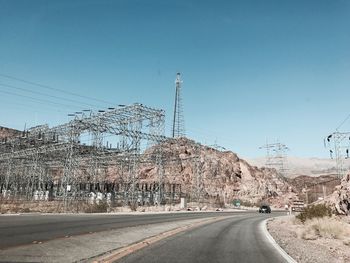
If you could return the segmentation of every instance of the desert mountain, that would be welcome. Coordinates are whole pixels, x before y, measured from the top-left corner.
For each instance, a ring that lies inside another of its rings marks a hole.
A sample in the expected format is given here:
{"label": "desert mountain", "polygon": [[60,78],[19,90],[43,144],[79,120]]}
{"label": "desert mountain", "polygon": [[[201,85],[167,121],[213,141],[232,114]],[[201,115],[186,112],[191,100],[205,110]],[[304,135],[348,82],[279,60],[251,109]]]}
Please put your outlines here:
{"label": "desert mountain", "polygon": [[[191,140],[183,138],[168,141],[148,149],[147,154],[152,154],[158,151],[160,146],[163,154],[166,160],[175,160],[164,167],[164,177],[163,181],[165,184],[173,182],[182,184],[182,192],[188,195],[198,194],[203,200],[214,200],[229,203],[236,199],[253,203],[268,202],[279,207],[283,206],[296,196],[288,182],[273,169],[263,168],[259,168],[238,157],[238,155],[230,151],[220,151],[197,143]],[[139,177],[142,183],[152,182],[157,180],[157,176],[158,172],[155,166],[150,165],[141,167],[139,173]]]}
{"label": "desert mountain", "polygon": [[[287,176],[292,178],[298,176],[303,175],[317,177],[315,176],[328,175],[336,175],[336,164],[334,159],[318,158],[313,157],[309,158],[305,158],[288,156],[286,160],[286,166],[289,170]],[[251,159],[248,161],[253,165],[257,165],[255,166],[261,167],[265,166],[266,159],[263,157],[259,158]],[[344,163],[346,168],[350,169],[350,159],[345,159]]]}

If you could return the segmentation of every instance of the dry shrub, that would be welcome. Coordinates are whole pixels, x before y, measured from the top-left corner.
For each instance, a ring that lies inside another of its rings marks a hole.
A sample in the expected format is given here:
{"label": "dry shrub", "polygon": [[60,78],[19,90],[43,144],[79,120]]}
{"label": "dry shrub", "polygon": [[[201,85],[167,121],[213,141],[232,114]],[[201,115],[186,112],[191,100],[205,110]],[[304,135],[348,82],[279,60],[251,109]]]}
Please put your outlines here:
{"label": "dry shrub", "polygon": [[107,202],[104,201],[100,201],[98,204],[96,203],[92,205],[88,205],[85,209],[85,212],[88,213],[104,213],[108,212],[108,206]]}
{"label": "dry shrub", "polygon": [[295,217],[298,219],[303,223],[307,222],[305,221],[307,220],[315,218],[322,218],[328,216],[329,218],[332,214],[332,211],[330,207],[329,207],[324,204],[316,204],[318,205],[309,206],[302,212],[298,215]]}
{"label": "dry shrub", "polygon": [[220,208],[224,208],[225,206],[225,204],[223,200],[219,199],[217,199],[215,203],[216,207]]}
{"label": "dry shrub", "polygon": [[301,220],[299,218],[295,217],[294,217],[290,219],[290,221],[292,225],[298,225],[302,224]]}
{"label": "dry shrub", "polygon": [[305,227],[301,233],[301,238],[308,240],[316,239],[319,237],[334,239],[343,239],[347,237],[350,233],[350,226],[347,224],[334,218],[330,218],[324,217],[326,218],[316,218],[311,220],[307,220],[304,224],[304,228]]}
{"label": "dry shrub", "polygon": [[311,227],[307,227],[306,229],[301,232],[301,238],[305,240],[316,240],[318,238],[318,234],[315,228]]}
{"label": "dry shrub", "polygon": [[24,209],[20,212],[25,213],[30,213],[31,212],[30,208],[26,207],[27,208],[22,208]]}
{"label": "dry shrub", "polygon": [[325,238],[342,239],[345,233],[345,226],[341,223],[343,222],[336,221],[334,220],[320,219],[314,226],[320,235],[321,236]]}
{"label": "dry shrub", "polygon": [[255,207],[259,206],[258,204],[247,200],[242,200],[240,204],[240,206],[247,207]]}
{"label": "dry shrub", "polygon": [[138,206],[137,202],[131,202],[130,201],[129,206],[132,212],[133,211],[137,211]]}

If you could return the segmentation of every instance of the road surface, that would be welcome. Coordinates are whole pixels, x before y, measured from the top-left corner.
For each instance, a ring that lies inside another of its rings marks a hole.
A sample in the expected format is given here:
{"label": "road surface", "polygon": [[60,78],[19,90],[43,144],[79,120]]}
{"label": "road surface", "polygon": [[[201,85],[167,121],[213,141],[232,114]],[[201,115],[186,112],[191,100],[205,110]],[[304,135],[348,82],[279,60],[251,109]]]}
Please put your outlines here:
{"label": "road surface", "polygon": [[[11,247],[17,251],[20,245],[31,244],[35,241],[47,241],[63,237],[123,228],[183,220],[222,216],[232,216],[219,221],[201,226],[164,239],[125,257],[118,261],[123,263],[140,262],[258,262],[285,262],[284,259],[268,241],[261,229],[260,224],[263,220],[272,216],[278,216],[285,213],[260,214],[255,212],[205,212],[195,213],[191,212],[181,213],[152,214],[130,215],[103,214],[95,215],[91,214],[53,215],[32,215],[0,216],[0,251]],[[95,246],[100,246],[98,241]]]}
{"label": "road surface", "polygon": [[212,263],[217,262],[250,262],[255,263],[262,262],[275,263],[287,262],[268,241],[261,230],[260,223],[267,217],[271,216],[257,214],[248,214],[242,217],[233,217],[194,229],[163,240],[123,258],[116,262],[129,263],[139,262],[142,263],[189,262],[193,263],[202,262],[208,262]]}
{"label": "road surface", "polygon": [[51,215],[29,214],[5,216],[0,216],[0,249],[26,244],[30,244],[34,241],[46,241],[67,236],[71,236],[85,234],[91,232],[108,231],[108,230],[135,226],[168,222],[191,219],[210,217],[221,215],[236,215],[248,212],[235,212],[231,213],[223,212],[201,212],[199,213],[189,212],[183,213],[150,214],[132,215],[102,214],[73,214],[65,215],[61,214]]}

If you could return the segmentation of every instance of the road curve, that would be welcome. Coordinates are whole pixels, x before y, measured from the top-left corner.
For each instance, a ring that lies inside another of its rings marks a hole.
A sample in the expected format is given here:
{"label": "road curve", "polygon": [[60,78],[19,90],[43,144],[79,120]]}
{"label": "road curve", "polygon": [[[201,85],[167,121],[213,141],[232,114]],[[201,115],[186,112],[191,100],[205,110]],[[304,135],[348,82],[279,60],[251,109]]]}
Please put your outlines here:
{"label": "road curve", "polygon": [[162,263],[167,262],[189,262],[193,263],[202,262],[208,262],[212,263],[217,262],[256,262],[280,263],[286,261],[268,241],[261,229],[260,224],[263,220],[274,215],[261,215],[256,213],[254,214],[248,214],[237,217],[233,217],[194,229],[163,240],[127,256],[117,262],[128,263],[138,262],[143,263],[158,262]]}
{"label": "road curve", "polygon": [[71,236],[89,233],[90,232],[97,232],[149,224],[153,224],[183,220],[211,217],[222,215],[235,215],[249,213],[251,212],[235,212],[231,213],[223,212],[201,212],[199,213],[189,212],[183,213],[145,214],[129,215],[107,214],[68,214],[43,215],[37,214],[33,215],[27,214],[20,215],[0,216],[0,249],[21,245],[30,244],[35,241],[46,241],[67,236]]}

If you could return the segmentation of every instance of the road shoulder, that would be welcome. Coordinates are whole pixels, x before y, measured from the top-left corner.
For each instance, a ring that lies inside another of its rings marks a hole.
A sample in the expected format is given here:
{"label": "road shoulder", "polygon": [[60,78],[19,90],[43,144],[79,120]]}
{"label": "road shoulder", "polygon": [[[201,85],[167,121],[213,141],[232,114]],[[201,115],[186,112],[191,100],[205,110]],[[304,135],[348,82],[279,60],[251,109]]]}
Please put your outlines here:
{"label": "road shoulder", "polygon": [[277,243],[290,255],[298,262],[306,263],[313,262],[323,263],[334,262],[350,262],[350,255],[349,246],[343,244],[343,241],[332,238],[322,238],[320,235],[312,236],[307,232],[307,228],[300,224],[294,223],[294,217],[282,217],[280,218],[275,218],[269,221],[267,225],[268,231]]}
{"label": "road shoulder", "polygon": [[267,225],[269,221],[274,220],[274,218],[269,218],[271,219],[265,219],[260,225],[262,231],[271,245],[275,248],[284,259],[289,263],[296,263],[296,261],[281,247],[271,235],[268,230],[268,229]]}

